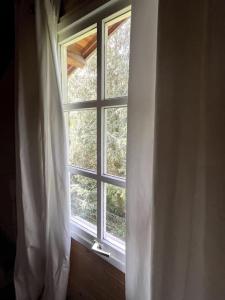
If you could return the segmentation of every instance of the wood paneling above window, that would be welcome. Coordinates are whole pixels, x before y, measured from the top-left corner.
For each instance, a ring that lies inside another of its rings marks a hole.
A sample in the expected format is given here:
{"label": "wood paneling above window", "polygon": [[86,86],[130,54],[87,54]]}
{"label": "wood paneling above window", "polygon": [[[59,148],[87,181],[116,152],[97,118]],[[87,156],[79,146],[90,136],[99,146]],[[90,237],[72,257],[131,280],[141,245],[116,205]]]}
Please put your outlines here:
{"label": "wood paneling above window", "polygon": [[[68,45],[67,52],[67,67],[68,75],[69,75],[77,68],[82,68],[84,67],[86,63],[86,59],[91,55],[96,48],[97,44],[97,31],[96,31],[91,34],[75,42],[69,46]],[[127,19],[128,18],[125,18],[109,26],[108,27],[108,36],[112,35]]]}

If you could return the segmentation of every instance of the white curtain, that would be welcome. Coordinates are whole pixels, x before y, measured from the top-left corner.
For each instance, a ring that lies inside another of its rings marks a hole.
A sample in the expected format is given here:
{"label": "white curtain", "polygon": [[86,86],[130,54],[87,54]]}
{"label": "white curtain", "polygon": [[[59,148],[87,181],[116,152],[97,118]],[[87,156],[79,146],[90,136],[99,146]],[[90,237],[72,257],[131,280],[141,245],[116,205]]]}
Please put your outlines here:
{"label": "white curtain", "polygon": [[225,73],[225,23],[225,2],[213,0],[186,1],[174,0],[160,1],[158,7],[157,0],[132,0],[131,64],[129,92],[128,123],[127,238],[127,256],[126,289],[127,300],[225,300],[225,181],[225,87],[224,83]]}
{"label": "white curtain", "polygon": [[128,131],[127,186],[127,226],[126,257],[126,300],[149,300],[151,292],[150,288],[151,272],[151,236],[153,187],[152,183],[153,177],[153,150],[154,128],[155,94],[156,70],[157,34],[158,0],[133,0],[132,5],[131,46],[130,65],[130,72],[128,102]]}
{"label": "white curtain", "polygon": [[62,300],[66,298],[67,283],[69,270],[70,242],[69,221],[69,206],[67,194],[66,159],[66,147],[63,116],[60,93],[59,76],[57,61],[57,19],[60,1],[36,0],[33,6],[31,1],[22,0],[17,2],[17,18],[16,22],[17,28],[17,56],[17,156],[17,222],[18,226],[17,249],[15,271],[15,280],[16,296],[18,300],[35,300],[39,299],[54,300]]}

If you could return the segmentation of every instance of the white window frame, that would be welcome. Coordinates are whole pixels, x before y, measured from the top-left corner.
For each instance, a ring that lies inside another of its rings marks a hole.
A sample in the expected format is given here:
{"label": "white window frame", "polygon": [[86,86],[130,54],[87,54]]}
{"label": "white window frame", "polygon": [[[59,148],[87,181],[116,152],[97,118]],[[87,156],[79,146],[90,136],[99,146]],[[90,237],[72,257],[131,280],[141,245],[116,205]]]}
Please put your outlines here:
{"label": "white window frame", "polygon": [[109,107],[127,107],[128,101],[127,97],[105,99],[104,82],[105,70],[104,61],[105,57],[104,53],[105,31],[105,23],[113,18],[131,12],[130,1],[126,0],[110,1],[106,4],[86,15],[78,20],[76,20],[76,14],[72,14],[62,17],[58,26],[58,34],[59,50],[62,69],[62,83],[63,97],[65,97],[67,85],[66,86],[67,78],[66,47],[78,36],[97,27],[97,100],[80,102],[68,103],[63,104],[64,110],[67,112],[82,109],[95,108],[97,111],[97,173],[68,165],[68,174],[81,175],[90,178],[95,179],[97,183],[97,235],[91,230],[90,226],[85,227],[85,221],[74,220],[71,216],[71,229],[72,237],[90,249],[92,247],[94,240],[98,240],[103,247],[104,251],[110,252],[110,258],[100,256],[125,273],[125,243],[114,237],[109,234],[104,240],[104,219],[105,210],[103,191],[103,184],[108,183],[119,187],[126,188],[126,179],[114,176],[104,174],[104,144],[103,128],[104,122],[103,118],[104,116],[103,109]]}

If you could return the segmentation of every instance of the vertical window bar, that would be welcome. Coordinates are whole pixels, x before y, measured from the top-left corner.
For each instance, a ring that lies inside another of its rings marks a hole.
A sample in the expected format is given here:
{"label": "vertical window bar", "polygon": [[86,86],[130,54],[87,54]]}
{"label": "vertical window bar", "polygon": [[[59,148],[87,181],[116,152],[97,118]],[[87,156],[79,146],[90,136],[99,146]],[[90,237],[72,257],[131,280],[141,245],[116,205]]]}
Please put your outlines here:
{"label": "vertical window bar", "polygon": [[104,84],[103,79],[104,70],[103,69],[103,53],[102,48],[103,40],[102,23],[101,21],[97,23],[97,238],[101,241],[103,237],[103,226],[104,222],[103,217],[103,212],[104,208],[103,203],[103,198],[101,178],[102,168],[102,118],[101,107],[100,102],[102,101]]}
{"label": "vertical window bar", "polygon": [[62,92],[62,100],[63,104],[67,103],[67,71],[67,57],[66,48],[67,47],[63,46],[61,48],[61,69],[62,77],[61,75]]}

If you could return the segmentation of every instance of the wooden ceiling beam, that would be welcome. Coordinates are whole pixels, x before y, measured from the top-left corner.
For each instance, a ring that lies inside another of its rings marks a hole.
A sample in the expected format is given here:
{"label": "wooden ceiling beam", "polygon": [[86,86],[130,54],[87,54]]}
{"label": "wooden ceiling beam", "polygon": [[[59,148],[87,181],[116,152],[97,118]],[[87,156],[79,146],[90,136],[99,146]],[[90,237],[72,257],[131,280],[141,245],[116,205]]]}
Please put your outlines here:
{"label": "wooden ceiling beam", "polygon": [[[69,75],[77,68],[82,68],[86,65],[86,60],[96,48],[97,46],[97,39],[96,41],[97,36],[95,34],[86,45],[83,49],[80,45],[76,44],[72,44],[68,50],[67,55],[67,74]],[[108,36],[110,36],[127,20],[125,19],[122,20],[108,27]]]}
{"label": "wooden ceiling beam", "polygon": [[84,67],[86,62],[85,63],[85,59],[82,56],[82,55],[68,51],[67,54],[67,64],[73,67],[78,68],[76,67],[82,68]]}

